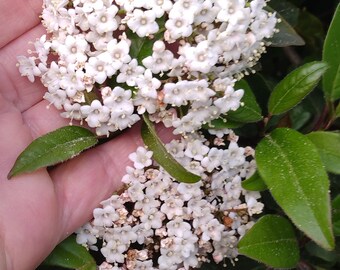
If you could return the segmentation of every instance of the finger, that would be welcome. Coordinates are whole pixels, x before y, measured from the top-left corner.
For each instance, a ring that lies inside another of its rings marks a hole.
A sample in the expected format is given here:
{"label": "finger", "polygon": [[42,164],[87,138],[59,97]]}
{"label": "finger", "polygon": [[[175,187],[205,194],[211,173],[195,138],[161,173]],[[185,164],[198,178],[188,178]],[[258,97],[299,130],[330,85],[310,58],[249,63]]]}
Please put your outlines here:
{"label": "finger", "polygon": [[39,81],[38,77],[33,85],[26,77],[21,77],[17,67],[17,56],[22,55],[26,55],[29,41],[35,40],[35,39],[40,37],[44,32],[43,26],[37,26],[28,32],[1,49],[0,50],[0,78],[1,84],[0,91],[5,98],[13,103],[20,111],[24,111],[41,100],[43,95],[46,90]]}
{"label": "finger", "polygon": [[48,106],[49,102],[45,100],[39,102],[32,107],[27,110],[23,113],[23,119],[25,123],[29,128],[33,139],[35,139],[47,133],[55,130],[61,127],[69,125],[70,121],[69,119],[64,118],[60,116],[61,111],[56,109],[54,106]]}
{"label": "finger", "polygon": [[[59,166],[50,173],[54,179],[55,188],[60,206],[63,212],[63,223],[64,228],[60,239],[62,239],[74,231],[91,218],[93,209],[103,200],[109,197],[122,185],[121,180],[122,176],[126,174],[126,166],[131,165],[131,161],[128,159],[128,155],[136,150],[137,147],[143,144],[140,134],[140,122],[119,137],[82,154],[77,158]],[[173,137],[171,130],[161,127],[157,131],[165,142],[169,142]]]}
{"label": "finger", "polygon": [[2,0],[0,3],[0,48],[4,47],[6,44],[20,36],[27,31],[32,28],[39,23],[39,14],[41,13],[42,5],[42,0],[28,0],[24,1],[20,0]]}
{"label": "finger", "polygon": [[74,231],[90,219],[93,209],[104,199],[108,197],[121,186],[121,178],[125,173],[125,168],[129,163],[128,155],[136,149],[137,145],[141,145],[142,141],[139,134],[139,128],[135,125],[133,128],[115,139],[108,142],[82,154],[78,157],[64,164],[62,164],[52,171],[51,174],[55,184],[55,188],[58,199],[59,205],[63,212],[62,219],[63,229],[60,235],[61,239]]}
{"label": "finger", "polygon": [[34,269],[53,249],[59,240],[57,232],[60,230],[60,212],[54,191],[54,186],[46,170],[42,169],[35,173],[18,176],[14,179],[9,181],[3,178],[0,181],[0,194],[1,198],[0,215],[2,217],[0,221],[0,233],[3,238],[4,248],[7,254],[6,260],[8,265],[7,269]]}
{"label": "finger", "polygon": [[[1,125],[0,134],[0,147],[1,151],[0,160],[0,218],[0,235],[2,236],[3,248],[7,252],[8,256],[6,260],[9,265],[8,269],[35,269],[36,264],[44,258],[57,242],[58,238],[52,232],[58,230],[59,210],[57,206],[53,183],[45,170],[40,170],[34,173],[17,176],[14,180],[8,181],[7,175],[14,163],[16,158],[23,149],[31,142],[32,138],[29,130],[24,123],[20,112],[3,98],[0,93],[0,121]],[[36,248],[37,243],[39,243],[39,248]]]}

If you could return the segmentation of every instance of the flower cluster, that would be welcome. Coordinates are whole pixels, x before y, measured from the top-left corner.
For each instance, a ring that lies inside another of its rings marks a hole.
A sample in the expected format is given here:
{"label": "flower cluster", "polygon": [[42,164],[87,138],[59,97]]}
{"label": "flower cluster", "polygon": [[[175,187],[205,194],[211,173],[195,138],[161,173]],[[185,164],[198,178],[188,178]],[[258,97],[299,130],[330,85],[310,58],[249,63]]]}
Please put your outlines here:
{"label": "flower cluster", "polygon": [[181,134],[198,130],[203,124],[240,107],[243,90],[234,90],[234,82],[245,74],[253,72],[252,68],[265,50],[264,38],[270,38],[274,34],[277,20],[273,14],[264,10],[266,0],[141,0],[134,1],[112,0],[44,0],[42,19],[48,34],[43,36],[34,43],[34,49],[29,57],[22,56],[18,57],[20,73],[31,81],[38,77],[47,88],[44,98],[59,109],[63,109],[62,117],[88,122],[88,126],[95,129],[98,135],[105,135],[129,127],[139,120],[139,115],[147,112],[154,121],[163,121],[165,125],[174,127],[174,134]]}
{"label": "flower cluster", "polygon": [[[140,146],[135,153],[130,154],[129,158],[133,161],[134,167],[127,167],[127,173],[122,180],[125,184],[124,190],[101,203],[101,207],[94,210],[94,219],[85,225],[77,231],[77,242],[93,249],[97,249],[97,238],[101,239],[101,246],[100,250],[106,260],[98,269],[132,269],[136,270],[149,269],[172,270],[197,268],[204,262],[209,261],[210,255],[217,264],[226,259],[237,260],[237,242],[253,224],[251,216],[262,212],[263,204],[257,201],[260,197],[260,193],[243,190],[241,186],[241,180],[250,176],[255,170],[252,148],[238,146],[237,141],[238,137],[230,130],[226,129],[218,132],[214,140],[208,141],[200,132],[178,140],[174,140],[166,145],[169,152],[188,170],[200,176],[201,180],[193,185],[177,181],[151,159],[153,153]],[[224,144],[218,139],[227,137]]]}

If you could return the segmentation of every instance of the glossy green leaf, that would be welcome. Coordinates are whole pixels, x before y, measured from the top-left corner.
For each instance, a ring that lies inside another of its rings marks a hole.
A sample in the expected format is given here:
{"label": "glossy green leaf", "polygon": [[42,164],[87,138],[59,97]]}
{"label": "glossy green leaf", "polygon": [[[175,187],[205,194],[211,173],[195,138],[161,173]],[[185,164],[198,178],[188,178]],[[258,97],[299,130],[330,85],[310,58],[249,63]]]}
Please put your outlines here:
{"label": "glossy green leaf", "polygon": [[340,25],[340,3],[336,10],[328,31],[324,44],[323,53],[323,61],[327,62],[330,66],[329,70],[325,74],[323,78],[323,90],[327,99],[331,100],[335,100],[340,98],[340,37],[339,33]]}
{"label": "glossy green leaf", "polygon": [[200,176],[194,174],[188,171],[171,156],[158,136],[152,124],[145,114],[143,116],[144,122],[142,126],[142,137],[145,144],[149,150],[153,151],[153,157],[157,162],[159,164],[173,177],[178,181],[188,183],[193,183],[197,182],[201,179]]}
{"label": "glossy green leaf", "polygon": [[[279,31],[273,35],[273,37],[268,40],[272,44],[269,46],[276,47],[298,46],[306,45],[305,44],[305,43],[301,36],[299,36],[292,26],[278,13],[276,13],[276,17],[280,19],[282,21],[278,23],[277,22],[276,27]],[[269,11],[274,12],[276,11],[269,7],[265,8]]]}
{"label": "glossy green leaf", "polygon": [[282,217],[274,215],[266,215],[259,219],[251,229],[241,239],[238,245],[238,251],[242,254],[276,268],[293,268],[298,263],[299,257],[299,251],[293,227],[289,221]]}
{"label": "glossy green leaf", "polygon": [[76,243],[76,236],[72,235],[59,244],[45,260],[43,263],[43,265],[64,267],[64,268],[80,270],[96,270],[96,262],[87,250],[86,248]]}
{"label": "glossy green leaf", "polygon": [[269,99],[268,109],[270,113],[274,115],[281,114],[289,110],[295,106],[303,100],[314,88],[318,83],[322,76],[329,66],[325,63],[316,61],[314,62],[308,63],[296,69],[290,73],[282,80],[278,84],[273,91]]}
{"label": "glossy green leaf", "polygon": [[244,189],[252,191],[263,191],[267,189],[268,189],[265,183],[258,172],[256,171],[252,176],[242,182],[241,184]]}
{"label": "glossy green leaf", "polygon": [[326,250],[316,244],[317,243],[312,242],[308,242],[306,245],[306,249],[308,252],[310,254],[327,262],[331,262],[335,263],[337,259],[337,256],[336,251],[333,250],[333,251]]}
{"label": "glossy green leaf", "polygon": [[227,115],[227,119],[233,121],[233,122],[250,123],[259,121],[263,118],[262,117],[261,109],[257,103],[256,99],[249,85],[245,80],[241,80],[236,83],[234,87],[236,89],[243,89],[244,91],[244,95],[241,100],[242,104],[243,104],[240,108],[235,111],[229,111]]}
{"label": "glossy green leaf", "polygon": [[269,189],[273,197],[280,206],[297,227],[318,244],[327,249],[334,249],[334,239],[331,227],[331,218],[328,176],[324,168],[317,150],[313,143],[305,136],[298,132],[287,128],[281,128],[275,130],[261,141],[256,148],[255,155],[259,173]]}
{"label": "glossy green leaf", "polygon": [[10,178],[16,175],[27,172],[31,172],[43,167],[45,167],[59,163],[69,159],[77,155],[84,150],[95,145],[98,141],[95,135],[87,129],[76,126],[66,126],[44,135],[35,140],[20,154],[7,177]]}
{"label": "glossy green leaf", "polygon": [[271,94],[273,87],[270,86],[267,81],[260,73],[249,75],[246,79],[251,88],[252,89],[258,103],[263,113],[261,114],[266,115],[268,114],[268,110],[267,106],[270,94]]}
{"label": "glossy green leaf", "polygon": [[322,91],[318,91],[318,89],[315,89],[299,104],[292,109],[289,113],[290,125],[291,128],[299,131],[303,133],[307,133],[314,129],[322,114],[324,110],[325,103]]}
{"label": "glossy green leaf", "polygon": [[297,7],[289,1],[285,0],[272,0],[268,2],[268,3],[271,8],[277,12],[292,26],[296,25],[298,21],[299,15],[299,8]]}
{"label": "glossy green leaf", "polygon": [[313,132],[307,135],[309,139],[313,142],[319,152],[322,161],[327,171],[337,174],[340,174],[340,133],[334,132],[319,131],[317,132]]}
{"label": "glossy green leaf", "polygon": [[324,40],[326,35],[325,33],[324,26],[320,18],[311,13],[306,9],[302,9],[304,10],[300,10],[300,14],[298,23],[295,28],[302,36],[306,43],[303,50],[308,52],[311,59],[320,59],[320,53],[322,53],[322,49]]}

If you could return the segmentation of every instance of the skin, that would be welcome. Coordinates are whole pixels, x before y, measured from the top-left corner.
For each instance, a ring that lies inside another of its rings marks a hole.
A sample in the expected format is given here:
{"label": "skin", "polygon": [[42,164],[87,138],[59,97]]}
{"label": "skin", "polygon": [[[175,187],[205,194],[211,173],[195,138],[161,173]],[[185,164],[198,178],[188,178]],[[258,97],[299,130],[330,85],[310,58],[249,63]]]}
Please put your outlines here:
{"label": "skin", "polygon": [[[16,55],[27,55],[28,42],[40,37],[44,32],[38,17],[41,11],[42,0],[0,0],[0,124],[0,239],[0,269],[13,270],[28,270],[35,269],[52,250],[56,245],[91,218],[92,212],[95,207],[121,185],[120,180],[125,173],[125,167],[130,164],[128,160],[128,154],[136,150],[136,146],[143,144],[139,134],[139,124],[119,137],[95,148],[88,150],[77,157],[56,167],[52,170],[41,169],[35,172],[18,176],[8,181],[7,176],[17,157],[32,140],[48,132],[69,124],[69,120],[61,118],[58,111],[52,107],[47,109],[48,102],[42,99],[45,90],[38,80],[32,85],[25,77],[21,77],[16,66]],[[169,133],[160,129],[161,137],[170,139]]]}

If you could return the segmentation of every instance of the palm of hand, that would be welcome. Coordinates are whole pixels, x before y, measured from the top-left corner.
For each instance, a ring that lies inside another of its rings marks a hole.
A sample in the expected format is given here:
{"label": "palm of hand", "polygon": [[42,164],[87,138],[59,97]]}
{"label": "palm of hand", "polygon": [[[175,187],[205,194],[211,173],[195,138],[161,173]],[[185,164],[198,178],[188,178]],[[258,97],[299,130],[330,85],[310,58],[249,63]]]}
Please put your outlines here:
{"label": "palm of hand", "polygon": [[46,257],[56,244],[88,220],[94,207],[117,188],[126,166],[128,153],[132,152],[141,142],[137,132],[132,129],[125,135],[89,151],[74,159],[58,166],[49,172],[45,169],[32,173],[16,177],[13,181],[7,181],[7,175],[16,158],[25,147],[35,138],[45,133],[68,124],[68,120],[62,119],[54,108],[46,109],[47,102],[42,100],[44,88],[39,82],[32,84],[25,78],[20,77],[16,64],[16,56],[25,54],[28,47],[28,42],[40,37],[45,31],[39,24],[38,16],[42,0],[32,0],[23,2],[19,0],[2,0],[0,4],[0,26],[2,35],[0,37],[0,124],[0,218],[0,269],[33,269]]}

